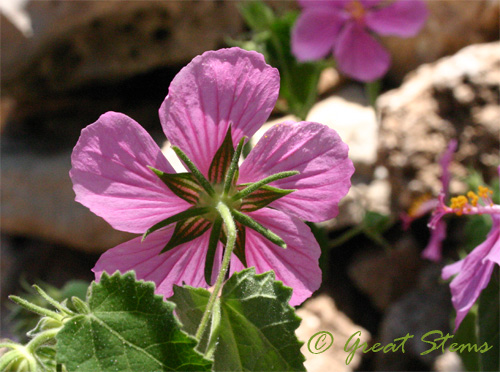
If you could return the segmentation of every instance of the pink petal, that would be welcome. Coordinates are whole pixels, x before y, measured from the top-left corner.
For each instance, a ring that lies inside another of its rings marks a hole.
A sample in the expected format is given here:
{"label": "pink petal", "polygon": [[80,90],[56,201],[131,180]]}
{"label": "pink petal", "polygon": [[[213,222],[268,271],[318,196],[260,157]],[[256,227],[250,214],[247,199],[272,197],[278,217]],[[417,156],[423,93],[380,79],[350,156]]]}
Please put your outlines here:
{"label": "pink petal", "polygon": [[234,145],[244,136],[251,137],[268,118],[276,102],[279,91],[279,71],[266,64],[261,54],[236,48],[207,52],[195,58],[179,72],[170,85],[169,92],[159,111],[160,119],[164,130],[171,143],[181,148],[206,176],[214,154],[222,143],[229,125],[232,124],[232,134]]}
{"label": "pink petal", "polygon": [[[173,294],[173,285],[181,285],[185,284],[195,287],[208,288],[204,278],[204,267],[210,232],[209,231],[193,241],[180,245],[170,251],[160,254],[160,252],[172,236],[173,228],[153,232],[141,244],[141,238],[136,238],[107,251],[100,258],[92,270],[96,276],[96,280],[100,280],[103,270],[110,274],[118,270],[122,273],[130,270],[134,270],[138,279],[153,281],[156,285],[156,293],[168,298]],[[222,247],[220,243],[215,260],[218,264],[213,268],[213,281],[215,279],[220,267]]]}
{"label": "pink petal", "polygon": [[188,203],[174,195],[164,184],[147,166],[151,166],[169,173],[175,173],[173,169],[149,134],[135,121],[120,113],[108,112],[100,117],[96,122],[84,128],[72,154],[72,167],[70,174],[76,196],[76,200],[107,221],[113,228],[134,233],[143,233],[154,224],[190,207]]}
{"label": "pink petal", "polygon": [[390,64],[390,55],[361,25],[356,22],[350,22],[345,25],[338,37],[334,52],[338,67],[340,71],[349,76],[358,80],[368,82],[381,78],[388,71]]}
{"label": "pink petal", "polygon": [[348,156],[348,148],[335,131],[324,125],[311,122],[304,122],[296,123],[287,122],[273,126],[267,131],[247,157],[240,167],[240,176],[238,183],[254,182],[276,173],[285,171],[298,170],[300,174],[271,183],[271,185],[286,189],[298,189],[292,193],[270,204],[271,207],[287,212],[307,221],[317,222],[334,218],[338,212],[338,203],[347,193],[351,185],[350,178],[354,171],[354,167]]}
{"label": "pink petal", "polygon": [[499,252],[499,245],[500,233],[498,224],[494,223],[492,228],[485,241],[468,254],[461,264],[447,269],[446,266],[443,270],[443,277],[448,277],[450,273],[459,269],[458,275],[454,278],[450,284],[452,295],[452,302],[457,314],[455,322],[455,331],[457,330],[461,322],[467,314],[470,309],[477,300],[481,292],[487,285],[496,262],[486,259],[493,251]]}
{"label": "pink petal", "polygon": [[426,248],[422,252],[421,256],[424,258],[434,262],[439,262],[442,258],[442,243],[446,236],[446,231],[447,227],[445,222],[441,219],[437,224],[435,228],[431,231],[431,235],[430,240]]}
{"label": "pink petal", "polygon": [[483,261],[483,263],[490,261],[500,265],[500,215],[491,215],[493,222],[492,228],[488,236],[488,237],[494,241],[492,249],[490,251]]}
{"label": "pink petal", "polygon": [[428,15],[427,9],[424,1],[416,0],[401,0],[393,2],[389,5],[378,10],[371,11],[366,15],[365,19],[367,26],[380,35],[392,35],[404,37],[410,37],[416,35],[424,25]]}
{"label": "pink petal", "polygon": [[338,11],[325,8],[315,8],[305,10],[298,19],[292,31],[291,46],[293,55],[300,61],[318,60],[324,57],[328,54],[333,51],[333,47],[341,28],[345,21]]}
{"label": "pink petal", "polygon": [[447,265],[443,267],[442,271],[441,276],[443,280],[447,280],[451,278],[453,276],[459,273],[462,269],[463,263],[464,263],[464,259],[463,259],[451,264]]}
{"label": "pink petal", "polygon": [[[249,267],[255,266],[257,274],[272,270],[276,273],[276,280],[280,280],[287,286],[293,289],[290,305],[295,306],[300,304],[319,288],[321,281],[321,271],[318,262],[321,250],[309,227],[301,221],[282,212],[267,208],[249,213],[251,217],[281,237],[287,245],[286,250],[270,242],[252,229],[246,228],[246,259]],[[231,263],[231,274],[236,271],[240,271],[244,268],[237,257],[233,255]]]}

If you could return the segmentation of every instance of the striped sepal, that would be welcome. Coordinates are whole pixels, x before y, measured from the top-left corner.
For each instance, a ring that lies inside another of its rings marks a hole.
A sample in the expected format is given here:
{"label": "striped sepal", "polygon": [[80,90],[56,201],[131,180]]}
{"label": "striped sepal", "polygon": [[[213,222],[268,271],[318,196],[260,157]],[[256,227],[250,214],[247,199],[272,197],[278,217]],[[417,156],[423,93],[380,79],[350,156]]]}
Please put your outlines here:
{"label": "striped sepal", "polygon": [[206,257],[204,274],[206,283],[210,286],[214,285],[212,282],[212,273],[214,265],[214,260],[216,252],[217,247],[221,233],[223,221],[219,215],[214,222],[209,240],[209,244]]}
{"label": "striped sepal", "polygon": [[[245,226],[236,221],[235,220],[235,224],[237,229],[237,235],[235,245],[233,252],[239,259],[244,266],[244,267],[248,267],[246,260],[245,249],[246,233]],[[227,238],[226,233],[224,227],[221,231],[220,237],[220,241],[226,246]]]}
{"label": "striped sepal", "polygon": [[[290,190],[282,189],[274,187],[268,185],[264,185],[242,199],[242,203],[239,209],[243,212],[249,212],[257,210],[262,208],[266,206],[272,202],[295,191],[296,190]],[[238,185],[237,187],[238,191],[240,191],[249,185]]]}
{"label": "striped sepal", "polygon": [[231,131],[231,127],[230,125],[227,132],[223,142],[217,151],[213,159],[208,172],[208,180],[213,184],[221,184],[224,182],[228,169],[230,168],[232,159],[235,151],[232,139]]}
{"label": "striped sepal", "polygon": [[203,189],[195,178],[191,173],[181,173],[173,174],[165,173],[152,167],[149,167],[165,184],[172,192],[184,200],[191,204],[196,205],[199,200],[200,194]]}
{"label": "striped sepal", "polygon": [[181,244],[191,241],[200,236],[204,233],[211,227],[212,223],[201,216],[197,216],[186,219],[177,223],[173,234],[170,240],[165,247],[161,252],[161,254]]}

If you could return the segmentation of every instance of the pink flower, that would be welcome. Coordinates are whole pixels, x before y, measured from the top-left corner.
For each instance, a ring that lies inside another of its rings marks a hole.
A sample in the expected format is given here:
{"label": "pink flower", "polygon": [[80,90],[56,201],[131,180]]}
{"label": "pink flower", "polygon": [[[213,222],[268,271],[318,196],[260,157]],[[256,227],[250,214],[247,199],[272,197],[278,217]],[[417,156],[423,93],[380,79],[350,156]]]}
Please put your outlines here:
{"label": "pink flower", "polygon": [[317,60],[323,58],[333,51],[339,70],[351,77],[361,81],[373,81],[383,76],[390,67],[390,55],[372,35],[372,32],[381,35],[391,35],[403,37],[415,36],[424,24],[427,17],[427,10],[423,1],[417,0],[396,0],[388,5],[380,0],[298,0],[304,10],[297,21],[292,33],[292,52],[299,61]]}
{"label": "pink flower", "polygon": [[437,228],[443,216],[450,213],[454,213],[458,215],[487,214],[491,216],[493,222],[492,227],[485,241],[470,252],[465,259],[444,267],[442,271],[442,278],[446,280],[452,276],[457,275],[450,283],[452,295],[452,302],[457,314],[455,321],[455,331],[459,328],[460,324],[479,297],[480,293],[488,285],[495,263],[500,266],[500,205],[494,205],[490,197],[492,191],[485,187],[480,186],[477,193],[469,191],[466,196],[460,196],[452,198],[450,207],[445,205],[443,195],[439,196],[439,202],[429,226],[433,228]]}
{"label": "pink flower", "polygon": [[[442,243],[446,236],[446,222],[441,218],[431,230],[431,236],[428,244],[422,252],[422,257],[434,262],[439,262],[442,258]],[[403,214],[401,218],[403,222],[403,228],[408,229],[410,225],[414,220],[423,216],[434,210],[439,204],[439,198],[431,198],[424,195],[424,198],[416,201],[407,214]],[[457,140],[451,140],[446,150],[442,155],[440,159],[441,172],[441,180],[442,188],[440,196],[445,201],[449,195],[450,172],[449,167],[457,147]]]}
{"label": "pink flower", "polygon": [[[321,274],[318,264],[320,249],[309,228],[302,220],[317,222],[333,218],[338,212],[338,202],[347,193],[354,168],[347,156],[348,149],[336,132],[323,125],[311,122],[283,123],[269,129],[241,165],[230,187],[229,197],[221,192],[225,168],[218,154],[220,148],[231,152],[244,136],[251,137],[267,119],[278,97],[279,87],[279,72],[265,63],[262,55],[235,48],[207,52],[195,58],[179,72],[170,85],[169,93],[159,110],[161,125],[171,144],[181,149],[208,180],[214,195],[204,191],[191,173],[178,176],[153,140],[139,124],[123,114],[108,112],[84,129],[72,155],[71,175],[77,200],[119,230],[142,234],[164,220],[194,209],[203,214],[177,222],[176,227],[157,228],[142,241],[141,236],[107,251],[101,256],[93,270],[98,280],[102,272],[135,270],[137,278],[154,281],[159,294],[170,297],[174,284],[208,288],[205,269],[213,266],[211,281],[215,278],[221,263],[224,234],[215,228],[217,218],[213,206],[214,201],[226,197],[234,213],[250,217],[286,242],[286,250],[253,229],[238,223],[238,241],[231,262],[231,271],[240,270],[245,259],[247,266],[255,266],[258,273],[274,270],[278,280],[293,288],[292,305],[300,304],[320,286]],[[261,189],[233,204],[231,197],[246,185],[280,172],[296,170],[301,173],[270,183],[275,188],[294,190],[271,200],[268,205],[251,206],[251,196],[261,191],[278,189]],[[215,236],[214,251],[208,251],[213,231]],[[182,183],[175,185],[168,182],[173,179]]]}
{"label": "pink flower", "polygon": [[457,313],[455,321],[455,333],[462,321],[479,297],[482,291],[489,283],[495,264],[500,266],[500,214],[491,215],[493,222],[492,227],[485,241],[468,254],[466,258],[453,264],[444,267],[442,271],[442,278],[446,280],[455,274],[456,276],[450,283],[453,305]]}

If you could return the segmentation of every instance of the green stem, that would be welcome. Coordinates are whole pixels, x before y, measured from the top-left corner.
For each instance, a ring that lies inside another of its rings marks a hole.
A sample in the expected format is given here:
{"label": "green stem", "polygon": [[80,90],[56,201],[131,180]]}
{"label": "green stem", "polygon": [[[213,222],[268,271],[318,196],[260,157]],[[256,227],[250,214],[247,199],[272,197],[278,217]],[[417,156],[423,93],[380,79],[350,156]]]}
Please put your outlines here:
{"label": "green stem", "polygon": [[55,329],[50,329],[41,333],[40,333],[31,340],[26,346],[26,348],[29,352],[34,353],[37,348],[50,340],[55,338],[58,333],[61,329],[62,328],[53,328]]}
{"label": "green stem", "polygon": [[237,234],[236,227],[230,210],[223,202],[219,202],[216,208],[222,218],[227,230],[227,240],[224,255],[221,266],[220,271],[218,275],[206,308],[195,336],[199,340],[200,340],[207,326],[219,293],[227,272],[236,240]]}
{"label": "green stem", "polygon": [[14,295],[10,295],[9,298],[10,299],[17,304],[22,307],[30,311],[40,315],[47,316],[54,319],[61,321],[63,317],[62,316],[62,315],[50,310],[41,307],[33,304],[19,297]]}

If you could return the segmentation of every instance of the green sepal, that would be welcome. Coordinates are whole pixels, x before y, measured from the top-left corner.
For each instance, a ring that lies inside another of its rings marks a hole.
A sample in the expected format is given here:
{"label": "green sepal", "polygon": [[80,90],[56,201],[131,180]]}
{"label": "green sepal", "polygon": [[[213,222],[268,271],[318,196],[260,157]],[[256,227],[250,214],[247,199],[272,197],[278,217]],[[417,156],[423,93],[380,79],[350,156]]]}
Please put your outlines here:
{"label": "green sepal", "polygon": [[[245,243],[246,235],[245,226],[240,223],[236,221],[235,225],[237,229],[237,235],[233,252],[239,259],[244,266],[248,267],[246,260],[245,249]],[[224,228],[221,232],[221,237],[220,239],[223,244],[226,245],[227,238]]]}
{"label": "green sepal", "polygon": [[235,220],[245,226],[250,228],[254,230],[273,243],[285,249],[287,246],[285,242],[277,235],[247,215],[240,212],[236,210],[231,210],[232,214]]}
{"label": "green sepal", "polygon": [[232,200],[235,201],[242,199],[251,194],[255,191],[261,188],[269,183],[282,179],[296,175],[300,173],[299,171],[284,171],[286,172],[281,172],[268,176],[263,179],[256,182],[250,184],[242,190],[232,196]]}
{"label": "green sepal", "polygon": [[206,257],[204,273],[206,282],[209,286],[213,285],[211,280],[212,276],[212,272],[214,264],[214,259],[222,228],[222,218],[219,215],[214,222],[210,236],[209,240],[209,244]]}
{"label": "green sepal", "polygon": [[196,179],[192,173],[179,173],[175,174],[165,173],[161,171],[150,166],[148,166],[162,181],[174,194],[191,204],[195,205],[199,202],[200,195],[203,189]]}
{"label": "green sepal", "polygon": [[75,296],[74,295],[71,299],[73,306],[77,309],[78,313],[83,314],[89,314],[90,311],[88,306],[86,302]]}
{"label": "green sepal", "polygon": [[[272,202],[281,198],[297,190],[282,189],[267,185],[264,185],[250,194],[243,198],[241,205],[239,209],[242,212],[249,212],[261,209],[261,208],[265,207]],[[238,190],[243,190],[247,185],[238,185]]]}
{"label": "green sepal", "polygon": [[187,242],[191,241],[200,236],[208,230],[211,226],[212,222],[200,216],[188,218],[177,223],[173,234],[171,238],[167,244],[160,253],[163,253],[174,248],[179,245]]}
{"label": "green sepal", "polygon": [[216,194],[212,186],[201,172],[196,166],[189,158],[180,148],[176,146],[171,146],[172,149],[184,164],[191,172],[194,177],[207,193],[207,194],[212,197]]}
{"label": "green sepal", "polygon": [[239,174],[238,163],[245,141],[247,137],[243,137],[238,144],[232,158],[231,163],[224,182],[224,186],[223,195],[227,195],[232,185],[238,178]]}
{"label": "green sepal", "polygon": [[234,153],[235,153],[232,138],[231,129],[231,125],[229,125],[225,138],[221,145],[215,154],[208,171],[208,180],[213,184],[220,184],[224,182],[227,173],[231,165]]}
{"label": "green sepal", "polygon": [[142,241],[151,233],[169,225],[175,222],[181,221],[193,217],[202,216],[210,211],[210,207],[205,207],[195,208],[193,207],[177,214],[157,223],[150,228],[143,234]]}

